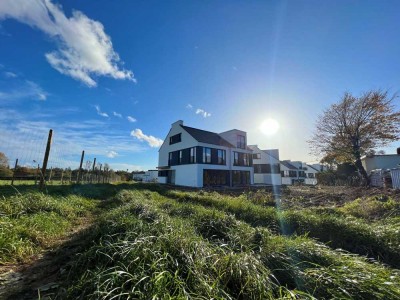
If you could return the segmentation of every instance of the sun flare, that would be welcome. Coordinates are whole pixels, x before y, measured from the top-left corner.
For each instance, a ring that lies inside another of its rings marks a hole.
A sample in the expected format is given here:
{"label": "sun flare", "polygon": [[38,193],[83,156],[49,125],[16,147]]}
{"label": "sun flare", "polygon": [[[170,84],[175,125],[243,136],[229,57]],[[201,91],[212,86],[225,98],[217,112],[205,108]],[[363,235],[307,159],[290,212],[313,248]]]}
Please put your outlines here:
{"label": "sun flare", "polygon": [[274,119],[270,118],[263,121],[259,128],[262,133],[266,135],[273,135],[277,133],[279,129],[279,123]]}

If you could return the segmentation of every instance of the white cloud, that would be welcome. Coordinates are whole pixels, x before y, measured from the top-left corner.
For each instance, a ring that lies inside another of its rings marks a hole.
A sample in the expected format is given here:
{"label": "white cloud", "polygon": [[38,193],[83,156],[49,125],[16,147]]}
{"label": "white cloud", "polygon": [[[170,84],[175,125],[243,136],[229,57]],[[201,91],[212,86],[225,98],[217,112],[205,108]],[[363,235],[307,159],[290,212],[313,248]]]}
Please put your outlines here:
{"label": "white cloud", "polygon": [[196,114],[200,114],[201,115],[205,118],[210,117],[211,115],[211,113],[205,111],[205,110],[199,108],[196,110]]}
{"label": "white cloud", "polygon": [[110,150],[112,151],[108,151],[107,153],[107,157],[110,158],[114,158],[119,155],[118,154],[116,151]]}
{"label": "white cloud", "polygon": [[163,141],[163,140],[160,139],[150,135],[145,135],[142,131],[141,129],[136,129],[130,132],[132,133],[130,134],[132,137],[136,137],[138,140],[147,142],[148,143],[150,147],[159,147],[162,145]]}
{"label": "white cloud", "polygon": [[0,100],[17,100],[29,98],[43,101],[46,100],[49,94],[45,91],[36,83],[32,81],[26,80],[18,83],[19,84],[20,84],[18,88],[14,88],[10,90],[4,92],[0,91]]}
{"label": "white cloud", "polygon": [[136,122],[137,121],[134,117],[128,116],[127,115],[127,120],[132,123]]}
{"label": "white cloud", "polygon": [[16,78],[17,76],[15,73],[11,72],[4,72],[5,77],[10,78]]}
{"label": "white cloud", "polygon": [[193,106],[191,104],[187,104],[186,108],[189,109],[193,109]]}
{"label": "white cloud", "polygon": [[110,116],[106,113],[101,111],[100,107],[97,105],[94,106],[97,112],[97,114],[103,117],[108,117]]}
{"label": "white cloud", "polygon": [[122,118],[122,114],[118,113],[114,111],[113,114],[113,116],[120,118]]}
{"label": "white cloud", "polygon": [[116,79],[125,79],[136,82],[132,71],[120,68],[121,62],[118,53],[115,52],[110,38],[104,31],[104,26],[100,22],[90,19],[86,15],[79,11],[73,11],[72,16],[68,18],[64,13],[61,6],[53,4],[50,0],[37,0],[33,1],[19,0],[0,0],[0,19],[5,19],[10,18],[15,19],[32,27],[39,29],[57,41],[58,49],[52,52],[44,54],[51,66],[60,72],[84,83],[90,87],[97,86],[94,76],[107,76]]}

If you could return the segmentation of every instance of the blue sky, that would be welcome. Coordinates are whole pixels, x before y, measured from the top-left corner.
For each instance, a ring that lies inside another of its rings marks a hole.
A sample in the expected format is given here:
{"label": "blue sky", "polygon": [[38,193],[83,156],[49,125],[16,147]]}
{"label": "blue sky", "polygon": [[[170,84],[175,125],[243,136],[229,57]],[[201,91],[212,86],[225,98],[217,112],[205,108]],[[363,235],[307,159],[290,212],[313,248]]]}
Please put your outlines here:
{"label": "blue sky", "polygon": [[[400,85],[400,2],[396,1],[110,1],[61,1],[39,0],[31,1],[1,0],[0,5],[0,125],[3,147],[11,160],[21,156],[26,162],[33,161],[41,150],[34,141],[44,137],[49,128],[54,128],[54,164],[75,166],[83,149],[89,159],[97,156],[98,161],[109,163],[114,169],[154,169],[157,165],[158,147],[173,122],[181,118],[186,125],[216,132],[237,128],[248,132],[248,142],[264,148],[279,148],[281,159],[316,161],[315,157],[309,155],[307,140],[311,134],[317,115],[348,91],[357,95],[366,90],[380,88],[398,92]],[[265,137],[258,128],[266,118],[275,118],[281,126],[277,134]],[[397,145],[393,144],[386,152],[393,152]]]}

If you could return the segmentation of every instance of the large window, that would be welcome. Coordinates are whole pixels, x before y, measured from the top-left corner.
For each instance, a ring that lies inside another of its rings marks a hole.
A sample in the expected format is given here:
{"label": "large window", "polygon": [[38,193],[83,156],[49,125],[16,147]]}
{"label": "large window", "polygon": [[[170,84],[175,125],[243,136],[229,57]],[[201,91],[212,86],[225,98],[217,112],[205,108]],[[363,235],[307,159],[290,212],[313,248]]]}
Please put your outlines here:
{"label": "large window", "polygon": [[204,147],[203,150],[203,163],[211,163],[211,148]]}
{"label": "large window", "polygon": [[237,137],[237,148],[244,149],[246,148],[246,145],[245,136],[239,135]]}
{"label": "large window", "polygon": [[237,166],[250,166],[252,165],[250,159],[250,154],[246,153],[234,152],[234,165]]}
{"label": "large window", "polygon": [[239,153],[238,152],[234,152],[234,164],[235,166],[239,165]]}
{"label": "large window", "polygon": [[315,178],[314,173],[308,173],[308,178]]}
{"label": "large window", "polygon": [[232,172],[232,183],[234,186],[237,185],[246,185],[250,184],[250,172],[248,171],[236,171],[236,170]]}
{"label": "large window", "polygon": [[218,164],[223,165],[227,164],[226,163],[226,157],[225,159],[226,154],[225,150],[222,150],[218,149],[217,152]]}
{"label": "large window", "polygon": [[158,177],[167,177],[168,175],[168,170],[161,170],[163,171],[158,171]]}
{"label": "large window", "polygon": [[171,151],[169,154],[168,165],[171,166],[172,164],[172,157],[173,153]]}
{"label": "large window", "polygon": [[225,185],[225,186],[230,184],[230,180],[229,171],[219,170],[203,170],[203,186],[212,186]]}
{"label": "large window", "polygon": [[299,171],[299,177],[306,177],[305,171]]}
{"label": "large window", "polygon": [[288,173],[289,177],[297,177],[297,171],[289,171]]}
{"label": "large window", "polygon": [[190,163],[195,163],[196,161],[196,149],[197,148],[193,147],[191,148],[190,149]]}
{"label": "large window", "polygon": [[179,164],[182,164],[183,162],[183,152],[181,149],[179,152]]}
{"label": "large window", "polygon": [[170,145],[173,144],[181,142],[181,133],[177,134],[173,136],[170,137]]}
{"label": "large window", "polygon": [[261,153],[254,153],[256,154],[252,154],[253,159],[261,159]]}

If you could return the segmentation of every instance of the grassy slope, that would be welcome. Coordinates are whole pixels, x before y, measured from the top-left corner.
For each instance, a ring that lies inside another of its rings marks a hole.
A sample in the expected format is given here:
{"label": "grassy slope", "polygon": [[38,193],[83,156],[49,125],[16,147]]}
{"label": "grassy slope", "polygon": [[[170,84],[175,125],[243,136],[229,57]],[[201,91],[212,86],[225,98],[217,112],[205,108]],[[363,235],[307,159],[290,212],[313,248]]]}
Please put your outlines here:
{"label": "grassy slope", "polygon": [[[237,299],[316,298],[367,299],[400,299],[400,282],[399,271],[357,255],[364,254],[394,266],[398,265],[400,220],[398,202],[388,199],[377,198],[350,202],[341,208],[277,209],[274,199],[268,194],[231,197],[214,193],[171,191],[157,185],[139,184],[107,185],[49,187],[49,195],[30,191],[30,186],[20,195],[10,189],[0,201],[0,263],[24,261],[58,239],[65,236],[77,221],[94,212],[100,215],[85,237],[88,242],[85,250],[71,264],[73,265],[56,298],[107,299],[114,297],[123,299],[128,296],[141,299],[156,298]],[[335,250],[338,246],[351,252]],[[110,199],[100,202],[92,199]]]}
{"label": "grassy slope", "polygon": [[288,237],[277,235],[267,229],[252,227],[226,212],[220,206],[216,209],[195,201],[184,201],[173,192],[174,199],[149,191],[122,191],[115,199],[122,207],[109,212],[100,223],[94,245],[88,249],[71,271],[71,278],[76,278],[69,288],[69,297],[100,298],[123,297],[130,296],[143,299],[154,297],[165,298],[183,298],[187,297],[247,299],[288,298],[298,296],[305,298],[345,298],[368,299],[376,298],[395,299],[400,297],[400,279],[398,271],[385,267],[378,263],[371,263],[364,258],[349,253],[333,250],[304,236]]}

